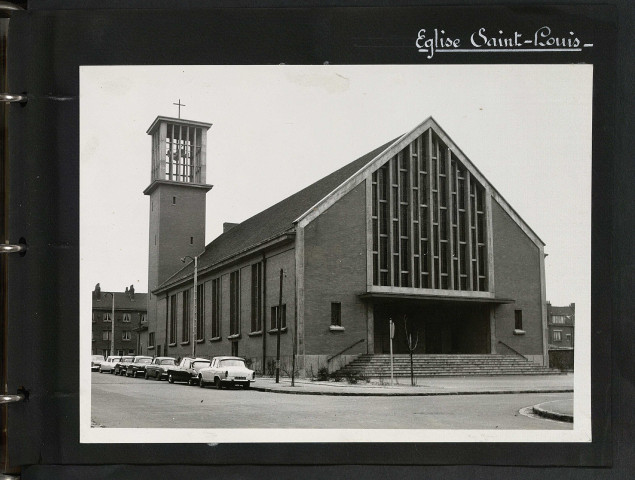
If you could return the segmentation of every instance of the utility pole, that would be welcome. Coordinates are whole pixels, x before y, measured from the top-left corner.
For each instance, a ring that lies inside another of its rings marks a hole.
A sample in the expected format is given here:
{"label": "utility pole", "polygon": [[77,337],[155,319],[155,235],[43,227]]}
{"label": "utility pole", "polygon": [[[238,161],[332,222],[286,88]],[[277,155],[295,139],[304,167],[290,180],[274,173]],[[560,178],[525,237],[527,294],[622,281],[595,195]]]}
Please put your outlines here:
{"label": "utility pole", "polygon": [[197,319],[198,315],[197,304],[197,280],[198,260],[198,256],[192,257],[188,255],[182,258],[181,261],[184,263],[187,258],[192,259],[194,263],[193,292],[193,311],[192,334],[192,357],[196,359],[197,332]]}
{"label": "utility pole", "polygon": [[194,275],[193,298],[194,303],[193,308],[194,309],[193,322],[192,357],[196,359],[196,355],[197,335],[198,327],[197,323],[198,321],[197,298],[197,280],[198,260],[198,256],[194,256]]}
{"label": "utility pole", "polygon": [[111,329],[110,356],[114,356],[115,355],[114,350],[114,344],[115,322],[115,299],[114,292],[106,292],[103,296],[110,295],[112,298],[111,323]]}
{"label": "utility pole", "polygon": [[280,354],[281,332],[282,308],[283,274],[283,269],[280,269],[279,293],[279,297],[277,317],[277,335],[276,358],[276,383],[279,383],[280,365]]}
{"label": "utility pole", "polygon": [[292,363],[291,382],[291,386],[294,387],[295,373],[296,360],[297,348],[297,311],[294,316],[294,324],[292,350]]}
{"label": "utility pole", "polygon": [[113,355],[115,342],[114,337],[115,339],[115,298],[114,293],[115,292],[111,293],[112,299],[112,309],[111,313],[112,317],[111,328],[111,355]]}

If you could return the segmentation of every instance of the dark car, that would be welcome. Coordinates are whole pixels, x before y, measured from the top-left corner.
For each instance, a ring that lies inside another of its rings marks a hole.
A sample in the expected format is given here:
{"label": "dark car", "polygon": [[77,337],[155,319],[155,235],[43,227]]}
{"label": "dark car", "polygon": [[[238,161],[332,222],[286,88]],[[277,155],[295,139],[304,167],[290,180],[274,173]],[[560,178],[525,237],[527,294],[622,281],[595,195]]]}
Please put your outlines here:
{"label": "dark car", "polygon": [[168,374],[167,373],[168,369],[176,366],[176,360],[172,357],[155,357],[150,364],[146,365],[144,377],[146,379],[153,378],[157,380],[161,380],[163,378],[167,378]]}
{"label": "dark car", "polygon": [[128,365],[125,372],[126,376],[130,376],[135,377],[138,375],[144,375],[146,366],[152,362],[152,357],[148,356],[135,356],[132,363]]}
{"label": "dark car", "polygon": [[127,366],[133,361],[135,357],[133,356],[122,356],[121,359],[110,372],[116,375],[121,375],[125,374]]}
{"label": "dark car", "polygon": [[210,359],[185,357],[181,361],[178,366],[169,368],[167,372],[169,383],[180,382],[188,383],[188,385],[194,385],[198,384],[198,373],[201,368],[208,367],[212,361]]}

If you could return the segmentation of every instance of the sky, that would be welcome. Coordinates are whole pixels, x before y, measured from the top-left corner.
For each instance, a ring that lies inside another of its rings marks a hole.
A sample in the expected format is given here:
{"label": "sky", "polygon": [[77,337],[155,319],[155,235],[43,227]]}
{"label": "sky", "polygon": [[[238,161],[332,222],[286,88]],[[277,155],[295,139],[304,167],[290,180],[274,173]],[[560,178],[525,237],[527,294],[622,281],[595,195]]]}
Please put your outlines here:
{"label": "sky", "polygon": [[158,115],[177,117],[177,100],[183,103],[181,118],[212,123],[207,140],[207,182],[215,187],[207,194],[206,244],[222,233],[222,223],[242,221],[393,138],[407,132],[431,115],[450,137],[545,243],[547,299],[557,306],[576,302],[578,319],[590,311],[590,246],[592,65],[456,65],[307,66],[275,65],[271,66],[85,66],[80,70],[80,172],[81,286],[89,291],[99,282],[103,290],[122,290],[132,284],[139,293],[147,291],[149,197],[141,193],[150,184],[150,137],[145,132]]}

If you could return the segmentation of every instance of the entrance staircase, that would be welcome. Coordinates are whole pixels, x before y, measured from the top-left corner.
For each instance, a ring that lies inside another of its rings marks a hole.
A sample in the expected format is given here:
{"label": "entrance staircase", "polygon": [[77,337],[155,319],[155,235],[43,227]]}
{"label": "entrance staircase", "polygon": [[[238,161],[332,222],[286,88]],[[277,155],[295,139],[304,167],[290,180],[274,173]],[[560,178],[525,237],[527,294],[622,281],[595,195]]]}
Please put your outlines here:
{"label": "entrance staircase", "polygon": [[[560,374],[559,370],[550,369],[526,360],[520,356],[510,355],[484,354],[413,354],[414,375],[418,377],[425,376],[446,376],[533,375]],[[355,375],[369,378],[390,377],[390,354],[363,354],[339,370],[337,374],[342,376]],[[393,359],[394,377],[410,377],[410,358],[408,354],[394,354]]]}

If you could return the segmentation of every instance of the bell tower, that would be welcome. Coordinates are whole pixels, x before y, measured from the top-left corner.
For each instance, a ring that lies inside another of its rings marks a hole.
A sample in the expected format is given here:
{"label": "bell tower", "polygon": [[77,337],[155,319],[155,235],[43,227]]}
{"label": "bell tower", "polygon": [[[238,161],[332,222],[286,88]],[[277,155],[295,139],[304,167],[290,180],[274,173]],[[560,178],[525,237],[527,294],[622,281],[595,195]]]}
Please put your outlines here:
{"label": "bell tower", "polygon": [[170,117],[158,116],[146,132],[152,139],[151,164],[151,184],[142,192],[150,197],[148,286],[149,296],[148,312],[149,328],[152,328],[152,317],[156,317],[156,300],[150,292],[183,267],[180,259],[188,255],[193,257],[202,253],[205,246],[205,196],[212,186],[206,183],[206,154],[207,132],[213,124]]}

